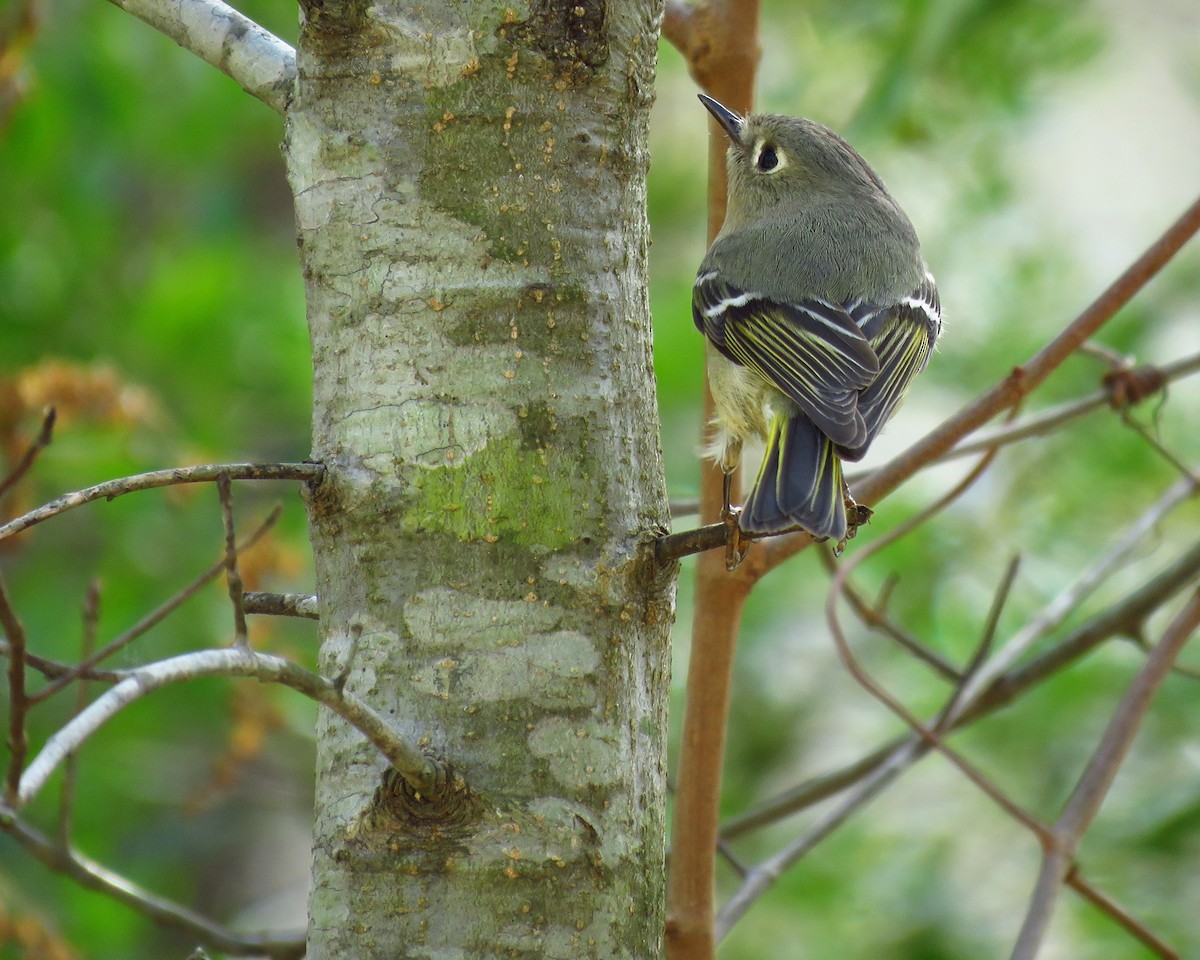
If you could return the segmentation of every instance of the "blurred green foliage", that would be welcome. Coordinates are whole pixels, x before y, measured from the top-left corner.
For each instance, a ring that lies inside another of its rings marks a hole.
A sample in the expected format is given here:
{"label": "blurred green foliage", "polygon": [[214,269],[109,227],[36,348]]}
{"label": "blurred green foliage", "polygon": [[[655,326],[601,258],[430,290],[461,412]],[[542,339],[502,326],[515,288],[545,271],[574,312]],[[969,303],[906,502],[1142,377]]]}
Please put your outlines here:
{"label": "blurred green foliage", "polygon": [[[103,479],[174,464],[239,459],[302,459],[308,451],[309,359],[289,197],[279,154],[280,119],[231,82],[116,8],[91,0],[53,0],[16,64],[23,89],[0,129],[0,430],[9,454],[36,432],[42,402],[57,401],[62,414],[55,440],[10,511]],[[1060,133],[1096,116],[1086,93],[1129,64],[1132,49],[1113,38],[1150,28],[1158,40],[1136,56],[1172,64],[1170,4],[1136,14],[1045,0],[906,0],[902,3],[765,1],[760,97],[765,110],[806,113],[849,133],[912,214],[944,294],[949,326],[939,355],[880,444],[879,463],[1036,351],[1186,204],[1195,185],[1141,169],[1131,201],[1095,191],[1093,222],[1055,194],[1105,159]],[[83,752],[74,817],[81,850],[133,878],[234,924],[273,923],[303,902],[314,710],[287,694],[214,682],[186,685],[127,710]],[[1037,859],[1037,845],[937,758],[926,761],[786,876],[730,935],[724,958],[863,956],[915,960],[1003,954],[1019,922]],[[1114,417],[1100,412],[1057,435],[1003,451],[989,474],[943,516],[868,564],[857,579],[868,597],[898,573],[890,614],[953,663],[967,660],[1008,556],[1022,554],[1023,568],[999,629],[1003,640],[1072,579],[1175,479],[1174,469]],[[858,689],[835,662],[822,609],[828,580],[812,550],[759,584],[741,638],[726,776],[725,807],[730,816],[807,777],[853,760],[902,728]],[[66,514],[0,556],[0,566],[37,652],[66,661],[79,655],[82,596],[93,577],[102,581],[101,643],[125,629],[219,557],[221,531],[215,492],[207,488],[135,495]],[[1194,679],[1170,680],[1083,853],[1089,876],[1186,953],[1200,949],[1188,902],[1197,902],[1200,809]],[[702,345],[688,314],[692,275],[704,249],[704,170],[696,163],[705,122],[678,54],[664,45],[651,142],[652,298],[664,450],[672,493],[694,495]],[[1053,818],[1141,656],[1130,644],[1111,645],[956,742],[1035,814]],[[55,876],[0,839],[0,896],[6,915],[35,917],[90,959],[185,955],[192,945]],[[1196,348],[1200,261],[1193,247],[1105,330],[1103,341],[1118,352],[1159,363]],[[311,590],[303,512],[292,485],[240,485],[236,505],[243,530],[281,499],[285,517],[252,566],[264,590]],[[231,623],[221,585],[212,585],[115,661],[124,665],[228,639]],[[1057,955],[1079,958],[1144,956],[1106,917],[1067,897],[1054,930]],[[1068,626],[1128,591],[1196,538],[1195,504],[1182,508]],[[872,669],[919,711],[935,711],[946,688],[895,650],[856,627],[850,632]],[[1184,462],[1196,463],[1195,387],[1180,383],[1165,406],[1136,412]],[[862,545],[949,489],[963,463],[927,472],[883,504]],[[1102,365],[1073,358],[1028,405],[1031,410],[1096,389]],[[273,622],[259,628],[262,645],[311,663],[312,625]],[[748,862],[769,854],[804,828],[810,813],[737,843]],[[1179,62],[1175,125],[1200,122],[1194,63]],[[291,8],[256,0],[241,8],[291,43],[297,32]],[[676,634],[678,695],[686,660],[693,582],[685,565]],[[71,708],[56,700],[33,715],[35,743],[54,730]],[[1124,117],[1113,137],[1168,108],[1147,91],[1144,116]],[[53,831],[53,803],[40,803],[35,817]],[[1138,143],[1147,164],[1165,151],[1148,140]],[[268,824],[276,846],[255,845]],[[1103,213],[1133,205],[1142,217]],[[0,958],[23,955],[10,940]]]}

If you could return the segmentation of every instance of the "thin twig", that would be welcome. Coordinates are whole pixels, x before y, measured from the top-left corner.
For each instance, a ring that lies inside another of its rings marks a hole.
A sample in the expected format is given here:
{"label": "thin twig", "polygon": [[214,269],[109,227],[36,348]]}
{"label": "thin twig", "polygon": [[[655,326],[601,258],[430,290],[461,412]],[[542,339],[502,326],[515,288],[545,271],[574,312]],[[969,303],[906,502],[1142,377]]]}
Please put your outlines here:
{"label": "thin twig", "polygon": [[964,669],[952,696],[941,713],[933,724],[933,729],[940,734],[946,731],[968,685],[981,668],[993,646],[996,632],[1001,614],[1014,584],[1020,561],[1019,555],[1013,555],[998,586],[980,639],[970,660]]}
{"label": "thin twig", "polygon": [[237,559],[238,553],[235,524],[233,514],[232,491],[230,479],[228,473],[221,473],[217,479],[217,486],[221,507],[223,521],[225,545],[224,561],[229,597],[233,608],[235,628],[234,646],[244,652],[249,650],[248,632],[243,598],[244,586]]}
{"label": "thin twig", "polygon": [[[844,587],[844,595],[850,606],[861,622],[869,628],[882,634],[892,640],[916,658],[929,666],[944,679],[957,683],[961,673],[949,662],[935,651],[901,628],[886,616],[883,597],[873,605],[868,604],[859,591],[847,581]],[[821,562],[831,575],[837,571],[837,563],[831,550],[827,548],[819,551]]]}
{"label": "thin twig", "polygon": [[[845,580],[858,565],[929,520],[963,494],[987,470],[997,450],[989,450],[958,484],[933,504],[860,551],[839,570],[827,595],[826,607],[827,619],[839,658],[850,674],[866,691],[900,718],[922,739],[937,750],[1005,812],[1044,841],[1047,829],[1010,798],[960,754],[946,745],[936,731],[922,722],[864,669],[853,652],[837,615],[837,604]],[[964,689],[957,689],[952,698],[961,701],[972,686],[972,680],[968,678]],[[946,707],[944,726],[953,720],[955,711]]]}
{"label": "thin twig", "polygon": [[279,934],[238,934],[183,906],[153,894],[129,880],[84,857],[74,850],[62,847],[42,834],[23,820],[11,809],[0,807],[0,830],[12,837],[45,866],[68,877],[84,887],[104,894],[165,927],[181,930],[190,936],[203,940],[214,948],[235,956],[266,956],[275,960],[297,960],[305,955],[305,938],[303,933]]}
{"label": "thin twig", "polygon": [[1084,834],[1093,821],[1125,757],[1153,699],[1183,647],[1200,624],[1200,592],[1199,588],[1169,625],[1126,691],[1053,829],[1055,843],[1045,849],[1042,866],[1026,917],[1012,955],[1013,960],[1033,960],[1049,926],[1058,893],[1070,870],[1074,855]]}
{"label": "thin twig", "polygon": [[[79,677],[87,675],[99,679],[111,679],[92,672],[93,667],[122,649],[163,620],[218,576],[226,567],[226,561],[223,557],[186,586],[137,623],[80,663],[61,674],[30,698],[32,703],[38,703],[52,696]],[[277,503],[263,521],[237,549],[242,553],[255,544],[275,525],[282,513],[282,506]]]}
{"label": "thin twig", "polygon": [[[69,674],[87,679],[110,683],[119,681],[124,675],[121,671],[88,669],[77,673],[78,667],[74,664],[69,664],[39,656],[27,650],[25,656],[27,666],[49,679],[57,679]],[[0,657],[7,657],[10,653],[10,648],[6,640],[0,639]],[[36,701],[37,696],[33,695],[30,699]]]}
{"label": "thin twig", "polygon": [[52,772],[61,764],[66,755],[74,751],[114,715],[143,696],[171,684],[208,676],[251,677],[288,686],[331,709],[366,736],[385,756],[400,775],[418,791],[427,795],[437,792],[440,767],[398,736],[385,719],[359,698],[338,689],[333,682],[280,657],[228,648],[187,653],[132,670],[119,682],[51,736],[21,778],[14,806],[20,809],[39,792]]}
{"label": "thin twig", "polygon": [[[60,844],[64,849],[69,847],[72,830],[73,807],[78,768],[78,753],[70,753],[64,763],[64,773],[59,805],[58,834]],[[86,659],[94,650],[99,617],[100,595],[100,581],[94,578],[89,583],[82,606],[82,626],[81,659]],[[71,716],[77,716],[86,707],[89,684],[85,678],[80,678],[76,688],[76,697]]]}
{"label": "thin twig", "polygon": [[25,718],[29,703],[25,688],[26,668],[25,658],[27,642],[24,628],[10,602],[3,577],[0,575],[0,623],[6,632],[9,660],[8,668],[9,708],[8,741],[10,756],[6,779],[6,794],[10,802],[17,794],[28,747]]}
{"label": "thin twig", "polygon": [[718,852],[740,878],[744,878],[748,875],[748,870],[744,863],[736,856],[728,842],[722,839],[718,838],[716,847]]}
{"label": "thin twig", "polygon": [[1181,474],[1189,479],[1194,483],[1200,483],[1197,477],[1186,464],[1166,447],[1143,425],[1134,418],[1127,409],[1121,409],[1121,420],[1137,433],[1144,441]]}
{"label": "thin twig", "polygon": [[[1113,398],[1112,388],[1106,387],[1078,399],[1064,402],[1011,424],[980,432],[955,446],[936,461],[940,463],[977,454],[991,447],[1004,446],[1033,437],[1046,435],[1070,422],[1098,409],[1111,407]],[[1200,352],[1165,364],[1157,368],[1164,385],[1200,372]],[[870,472],[847,474],[847,482],[856,487]]]}
{"label": "thin twig", "polygon": [[319,601],[315,595],[289,593],[281,594],[250,591],[243,595],[245,613],[252,614],[303,618],[315,620],[319,618]]}
{"label": "thin twig", "polygon": [[0,480],[0,498],[6,495],[32,467],[40,453],[51,443],[57,416],[56,408],[52,406],[46,410],[38,435],[18,461],[9,474]]}
{"label": "thin twig", "polygon": [[1081,878],[1074,869],[1069,872],[1066,883],[1081,896],[1120,925],[1124,929],[1164,960],[1181,960],[1180,955],[1169,945],[1109,896],[1098,890]]}
{"label": "thin twig", "polygon": [[111,500],[132,492],[187,483],[214,482],[221,473],[227,473],[231,480],[298,480],[311,485],[319,483],[325,474],[325,466],[319,463],[300,462],[296,463],[253,463],[213,464],[160,470],[112,480],[63,495],[5,524],[0,527],[0,541],[69,510],[99,499]]}

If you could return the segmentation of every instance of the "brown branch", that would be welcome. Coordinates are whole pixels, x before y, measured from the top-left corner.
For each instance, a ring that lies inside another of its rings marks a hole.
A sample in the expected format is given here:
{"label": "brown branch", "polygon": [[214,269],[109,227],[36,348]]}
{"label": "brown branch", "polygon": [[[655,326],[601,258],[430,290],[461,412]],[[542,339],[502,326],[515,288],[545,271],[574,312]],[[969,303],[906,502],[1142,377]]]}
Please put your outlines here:
{"label": "brown branch", "polygon": [[[878,602],[872,607],[855,587],[847,580],[844,585],[844,596],[852,610],[863,624],[872,630],[883,634],[916,658],[929,666],[944,679],[956,683],[960,678],[960,671],[929,647],[911,634],[901,628],[886,616],[883,602]],[[836,574],[837,562],[830,549],[820,549],[819,554],[822,564],[831,575]]]}
{"label": "brown branch", "polygon": [[665,5],[662,32],[663,37],[686,57],[690,46],[696,18],[696,8],[685,0],[667,0]]}
{"label": "brown branch", "polygon": [[1158,454],[1182,475],[1194,483],[1199,482],[1196,474],[1178,457],[1166,447],[1143,425],[1133,418],[1128,409],[1122,409],[1120,413],[1122,421],[1133,430]]}
{"label": "brown branch", "polygon": [[1065,882],[1087,901],[1114,920],[1124,929],[1164,960],[1180,960],[1180,955],[1164,941],[1109,896],[1082,881],[1076,870],[1071,869]]}
{"label": "brown branch", "polygon": [[46,410],[38,435],[30,445],[7,476],[0,480],[0,498],[4,497],[32,467],[40,453],[51,443],[57,416],[56,408],[52,406]]}
{"label": "brown branch", "polygon": [[1000,581],[979,642],[969,662],[962,672],[951,698],[933,724],[934,731],[942,735],[948,730],[972,681],[982,667],[993,646],[1000,617],[1015,581],[1020,562],[1019,555],[1013,555]]}
{"label": "brown branch", "polygon": [[112,480],[91,487],[65,494],[42,506],[0,526],[0,541],[69,510],[99,499],[111,500],[132,492],[174,485],[203,482],[214,482],[222,472],[228,474],[231,480],[298,480],[310,485],[319,484],[325,473],[324,464],[301,461],[301,463],[254,463],[216,464],[166,469]]}
{"label": "brown branch", "polygon": [[231,482],[228,473],[222,472],[217,479],[217,485],[221,507],[225,541],[224,564],[229,595],[234,614],[235,631],[234,646],[241,651],[249,651],[248,631],[243,597],[244,587],[237,560],[238,551],[233,511]]}
{"label": "brown branch", "polygon": [[1132,743],[1153,699],[1185,644],[1200,625],[1200,590],[1197,590],[1168,627],[1123,696],[1100,741],[1053,828],[1053,843],[1045,848],[1042,866],[1025,920],[1012,955],[1013,960],[1033,960],[1049,926],[1058,893],[1072,868],[1072,861],[1084,834],[1093,821]]}
{"label": "brown branch", "polygon": [[26,636],[25,631],[10,602],[3,579],[0,575],[0,623],[6,632],[9,661],[8,669],[9,705],[8,742],[10,757],[6,778],[6,794],[10,803],[16,797],[28,747],[25,717],[30,702],[26,694]]}
{"label": "brown branch", "polygon": [[[926,725],[865,670],[854,654],[837,615],[837,603],[846,580],[856,567],[926,522],[961,496],[986,470],[995,457],[996,449],[988,451],[957,485],[933,504],[875,541],[840,568],[827,595],[826,607],[827,619],[836,650],[844,666],[856,682],[873,697],[906,723],[915,734],[940,753],[1005,812],[1043,840],[1048,833],[1047,829],[1014,801],[963,756],[945,744],[937,728]],[[965,697],[978,670],[967,671],[937,724],[947,725],[955,719],[953,705]],[[1005,588],[998,596],[1007,594]],[[1009,570],[1016,573],[1011,564]]]}
{"label": "brown branch", "polygon": [[[31,697],[33,703],[41,702],[59,691],[83,675],[106,680],[123,678],[123,673],[115,677],[93,673],[92,668],[125,647],[168,616],[226,569],[226,560],[224,556],[194,580],[129,629],[121,634],[77,665],[58,675],[54,680]],[[239,552],[247,549],[260,540],[276,523],[282,512],[282,506],[276,505],[264,520],[238,548]]]}
{"label": "brown branch", "polygon": [[[27,666],[49,679],[56,679],[70,673],[75,674],[78,666],[46,658],[27,651],[25,655]],[[90,669],[77,674],[81,678],[110,683],[119,681],[124,675],[124,671],[114,670],[100,670]],[[0,656],[7,657],[10,653],[10,648],[6,640],[0,640]]]}
{"label": "brown branch", "polygon": [[[667,893],[666,952],[669,960],[711,960],[715,955],[715,873],[718,838],[720,791],[735,645],[745,601],[760,575],[758,551],[753,551],[736,571],[729,574],[721,556],[703,552],[696,565],[696,597],[677,779],[678,789],[672,827],[673,851]],[[703,91],[742,114],[752,109],[759,56],[759,0],[705,0],[685,9],[675,0],[667,14],[668,39],[680,45],[690,72]],[[723,224],[726,202],[726,134],[708,117],[708,237],[710,244]],[[723,476],[714,463],[701,465],[700,492],[700,522],[705,523],[718,519],[723,499]],[[714,415],[712,395],[705,378],[702,430],[706,430]],[[731,496],[738,499],[736,476]]]}
{"label": "brown branch", "polygon": [[0,808],[0,830],[12,837],[47,868],[68,877],[84,887],[101,893],[166,927],[178,930],[202,940],[214,948],[235,956],[266,956],[276,960],[297,960],[305,954],[305,938],[303,934],[238,934],[183,906],[153,894],[129,880],[84,857],[73,849],[61,847],[21,819],[10,808]]}
{"label": "brown branch", "polygon": [[[975,454],[993,446],[1005,445],[1036,436],[1043,436],[1094,410],[1112,406],[1114,396],[1112,386],[1107,386],[1082,397],[1057,405],[1010,425],[983,432],[970,440],[959,444],[940,458],[941,462]],[[1154,368],[1161,377],[1160,394],[1170,383],[1200,372],[1200,352]],[[847,481],[855,486],[866,474],[850,476]]]}

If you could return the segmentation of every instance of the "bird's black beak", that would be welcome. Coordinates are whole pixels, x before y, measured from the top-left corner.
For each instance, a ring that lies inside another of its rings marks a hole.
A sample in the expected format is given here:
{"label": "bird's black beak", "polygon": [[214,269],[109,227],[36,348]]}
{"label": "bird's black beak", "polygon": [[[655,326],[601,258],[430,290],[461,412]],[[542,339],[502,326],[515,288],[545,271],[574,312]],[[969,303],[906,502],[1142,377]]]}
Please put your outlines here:
{"label": "bird's black beak", "polygon": [[716,100],[704,94],[698,94],[699,99],[735,144],[740,143],[742,127],[744,122],[742,117],[727,108]]}

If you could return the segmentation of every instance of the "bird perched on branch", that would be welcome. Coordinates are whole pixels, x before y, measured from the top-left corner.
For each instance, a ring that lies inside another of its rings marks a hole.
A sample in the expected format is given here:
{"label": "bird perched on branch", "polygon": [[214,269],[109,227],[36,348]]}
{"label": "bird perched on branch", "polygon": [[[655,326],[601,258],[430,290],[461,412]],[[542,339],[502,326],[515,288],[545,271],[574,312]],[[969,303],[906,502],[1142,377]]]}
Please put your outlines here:
{"label": "bird perched on branch", "polygon": [[[716,408],[715,435],[707,450],[725,473],[724,517],[731,533],[727,564],[735,567],[746,547],[739,539],[798,529],[842,544],[871,513],[853,502],[843,477],[841,460],[859,460],[901,401],[912,379],[924,368],[942,327],[939,297],[911,222],[866,161],[838,134],[809,119],[777,115],[739,115],[703,94],[700,99],[728,136],[728,200],[724,224],[699,268],[693,291],[693,320],[706,337],[709,380]],[[730,482],[748,438],[765,440],[766,450],[755,484],[739,514],[729,507]]]}

